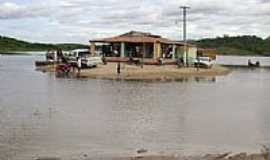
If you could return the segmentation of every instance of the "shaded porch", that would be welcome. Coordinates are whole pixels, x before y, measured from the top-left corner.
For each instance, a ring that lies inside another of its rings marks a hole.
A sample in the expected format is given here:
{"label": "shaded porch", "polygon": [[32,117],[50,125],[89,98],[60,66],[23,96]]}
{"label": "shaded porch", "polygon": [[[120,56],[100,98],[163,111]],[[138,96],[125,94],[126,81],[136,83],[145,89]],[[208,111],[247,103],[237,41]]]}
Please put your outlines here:
{"label": "shaded porch", "polygon": [[[145,59],[162,60],[180,60],[187,64],[192,61],[189,61],[197,57],[197,50],[196,46],[190,44],[186,44],[180,41],[175,41],[164,38],[158,35],[154,35],[150,33],[132,31],[118,36],[100,39],[90,40],[90,46],[91,54],[94,56],[99,55],[97,56],[102,56],[108,58],[114,57],[123,58],[138,58]],[[102,43],[101,47],[96,45]]]}
{"label": "shaded porch", "polygon": [[[120,57],[125,58],[123,57],[134,58],[144,58],[157,59],[161,58],[168,59],[172,59],[183,58],[184,56],[184,47],[181,43],[181,45],[173,43],[162,43],[158,42],[150,43],[138,43],[122,42],[108,43],[100,45],[97,47],[96,43],[101,43],[99,42],[91,42],[90,48],[92,56],[93,55],[97,55],[107,57]],[[97,48],[99,48],[99,50],[97,53]]]}

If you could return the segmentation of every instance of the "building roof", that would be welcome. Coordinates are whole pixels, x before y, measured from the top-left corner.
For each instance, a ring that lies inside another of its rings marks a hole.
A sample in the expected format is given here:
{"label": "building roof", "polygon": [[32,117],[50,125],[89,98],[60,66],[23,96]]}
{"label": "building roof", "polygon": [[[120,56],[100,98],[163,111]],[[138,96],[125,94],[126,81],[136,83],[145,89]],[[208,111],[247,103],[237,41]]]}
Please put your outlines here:
{"label": "building roof", "polygon": [[154,35],[150,33],[140,32],[136,31],[132,31],[118,36],[107,38],[100,39],[90,40],[90,42],[96,42],[109,43],[120,42],[137,43],[153,43],[158,42],[166,44],[173,44],[180,45],[184,45],[184,43],[183,42],[170,40],[166,38],[164,38],[158,35]]}
{"label": "building roof", "polygon": [[126,33],[118,36],[106,38],[100,39],[90,40],[90,42],[106,42],[110,43],[115,42],[123,42],[138,43],[142,43],[140,42],[147,43],[153,43],[158,41],[159,42],[166,42],[170,40],[163,38],[162,37],[158,35],[154,35],[150,33],[140,32],[135,31],[131,31],[131,32]]}

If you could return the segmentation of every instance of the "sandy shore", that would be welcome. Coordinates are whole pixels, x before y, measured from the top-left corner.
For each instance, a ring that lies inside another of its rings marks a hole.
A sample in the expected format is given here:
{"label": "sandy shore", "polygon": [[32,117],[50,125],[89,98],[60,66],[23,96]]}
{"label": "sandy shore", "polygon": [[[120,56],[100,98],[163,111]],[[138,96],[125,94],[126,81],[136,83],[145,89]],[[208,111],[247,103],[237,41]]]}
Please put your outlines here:
{"label": "sandy shore", "polygon": [[[175,80],[180,79],[184,77],[191,76],[215,76],[226,75],[230,73],[230,69],[220,66],[216,65],[209,69],[202,68],[198,69],[193,67],[188,68],[182,67],[184,68],[179,68],[175,65],[153,66],[155,65],[144,65],[142,69],[141,66],[130,65],[122,63],[121,66],[121,72],[118,76],[116,69],[116,63],[109,63],[106,65],[100,65],[96,68],[88,69],[82,69],[80,76],[85,78],[100,79],[123,80]],[[46,72],[55,72],[54,66],[43,66],[36,69]]]}

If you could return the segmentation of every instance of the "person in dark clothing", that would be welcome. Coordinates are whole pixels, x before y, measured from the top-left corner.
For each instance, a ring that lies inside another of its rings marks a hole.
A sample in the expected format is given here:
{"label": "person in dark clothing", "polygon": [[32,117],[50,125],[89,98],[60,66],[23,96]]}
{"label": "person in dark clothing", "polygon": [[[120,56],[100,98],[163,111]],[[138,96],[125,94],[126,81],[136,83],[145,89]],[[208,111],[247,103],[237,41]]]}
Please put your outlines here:
{"label": "person in dark clothing", "polygon": [[107,61],[104,54],[103,53],[102,60],[103,64],[106,65],[107,65]]}
{"label": "person in dark clothing", "polygon": [[117,64],[117,74],[120,75],[121,71],[121,66],[119,61]]}
{"label": "person in dark clothing", "polygon": [[62,61],[63,56],[64,58],[63,54],[62,49],[58,48],[60,49],[57,49],[56,55],[57,53],[57,61],[58,63],[61,59]]}
{"label": "person in dark clothing", "polygon": [[177,58],[177,64],[178,68],[180,68],[184,65],[184,61],[183,58],[179,57],[181,58]]}
{"label": "person in dark clothing", "polygon": [[77,71],[77,76],[80,76],[82,66],[81,57],[77,57],[77,67],[78,73]]}

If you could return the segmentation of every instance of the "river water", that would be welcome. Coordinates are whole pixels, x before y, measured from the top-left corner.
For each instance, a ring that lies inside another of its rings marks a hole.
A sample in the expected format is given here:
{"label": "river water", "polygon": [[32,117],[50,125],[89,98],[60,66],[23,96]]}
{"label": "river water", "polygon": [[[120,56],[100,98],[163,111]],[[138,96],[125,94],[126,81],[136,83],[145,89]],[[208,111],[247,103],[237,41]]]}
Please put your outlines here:
{"label": "river water", "polygon": [[0,56],[0,160],[13,159],[28,160],[43,156],[60,157],[68,159],[80,159],[82,155],[90,157],[109,155],[127,155],[134,154],[137,149],[145,148],[151,153],[165,153],[196,154],[213,153],[230,151],[237,152],[245,151],[250,152],[258,152],[262,144],[270,144],[270,69],[264,68],[258,69],[232,68],[231,75],[212,78],[185,78],[181,81],[175,82],[138,82],[80,79],[65,79],[57,78],[52,74],[35,71],[34,61],[44,58],[40,56],[14,56]]}
{"label": "river water", "polygon": [[221,55],[216,57],[216,63],[219,64],[224,65],[241,66],[246,66],[248,65],[248,61],[251,60],[251,62],[255,64],[256,62],[260,62],[260,65],[263,67],[270,67],[270,57],[254,56],[225,56]]}

